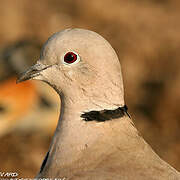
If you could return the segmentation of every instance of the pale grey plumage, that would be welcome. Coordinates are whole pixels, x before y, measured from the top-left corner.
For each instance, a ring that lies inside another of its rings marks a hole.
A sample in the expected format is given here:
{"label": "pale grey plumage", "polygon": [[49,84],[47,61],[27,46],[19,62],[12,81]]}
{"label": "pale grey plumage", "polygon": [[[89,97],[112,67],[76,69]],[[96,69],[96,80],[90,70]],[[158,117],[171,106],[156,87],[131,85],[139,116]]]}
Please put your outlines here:
{"label": "pale grey plumage", "polygon": [[[98,34],[91,31],[80,29],[67,29],[57,33],[50,37],[43,47],[40,58],[37,63],[26,72],[20,76],[19,81],[30,79],[36,79],[44,81],[51,85],[57,92],[61,98],[62,105],[60,118],[49,151],[49,155],[43,169],[36,177],[53,178],[66,178],[72,180],[136,180],[176,180],[180,179],[180,174],[173,168],[161,159],[159,157],[143,139],[138,132],[130,118],[127,116],[103,122],[98,122],[94,121],[86,122],[80,117],[83,112],[94,110],[115,109],[124,105],[124,94],[120,63],[115,52],[108,42]],[[80,61],[74,64],[67,64],[63,62],[64,55],[70,51],[78,53]]]}

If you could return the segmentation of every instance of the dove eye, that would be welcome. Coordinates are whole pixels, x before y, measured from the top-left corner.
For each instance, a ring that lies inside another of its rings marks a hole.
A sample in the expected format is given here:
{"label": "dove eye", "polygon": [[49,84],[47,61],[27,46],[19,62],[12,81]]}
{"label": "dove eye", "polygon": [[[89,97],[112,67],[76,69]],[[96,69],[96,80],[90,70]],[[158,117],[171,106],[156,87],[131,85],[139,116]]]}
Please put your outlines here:
{"label": "dove eye", "polygon": [[78,54],[74,52],[69,52],[64,55],[64,59],[63,59],[65,64],[67,64],[78,63],[80,60],[80,58]]}

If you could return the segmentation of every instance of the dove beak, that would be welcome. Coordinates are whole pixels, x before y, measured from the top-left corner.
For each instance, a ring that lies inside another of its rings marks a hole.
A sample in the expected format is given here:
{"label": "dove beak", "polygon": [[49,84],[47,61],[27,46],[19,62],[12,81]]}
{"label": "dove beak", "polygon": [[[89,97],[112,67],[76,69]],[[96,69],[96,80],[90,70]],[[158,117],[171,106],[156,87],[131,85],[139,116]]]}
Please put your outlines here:
{"label": "dove beak", "polygon": [[53,65],[48,66],[43,64],[38,63],[32,66],[24,72],[20,74],[19,75],[17,79],[16,83],[19,83],[27,80],[34,79],[38,76],[41,75],[41,72],[46,69],[50,67],[51,66]]}

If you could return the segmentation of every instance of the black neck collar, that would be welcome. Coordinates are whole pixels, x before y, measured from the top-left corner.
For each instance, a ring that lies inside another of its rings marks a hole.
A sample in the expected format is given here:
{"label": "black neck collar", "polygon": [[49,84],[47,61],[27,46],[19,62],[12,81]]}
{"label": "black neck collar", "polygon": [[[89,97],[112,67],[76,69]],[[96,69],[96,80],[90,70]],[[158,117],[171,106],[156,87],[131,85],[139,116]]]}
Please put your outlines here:
{"label": "black neck collar", "polygon": [[124,107],[120,107],[114,110],[109,110],[105,109],[100,111],[95,111],[83,112],[85,113],[81,114],[81,119],[82,117],[84,121],[93,121],[102,122],[118,118],[122,117],[126,115],[130,118],[130,116],[127,111],[128,109],[126,105],[122,106]]}

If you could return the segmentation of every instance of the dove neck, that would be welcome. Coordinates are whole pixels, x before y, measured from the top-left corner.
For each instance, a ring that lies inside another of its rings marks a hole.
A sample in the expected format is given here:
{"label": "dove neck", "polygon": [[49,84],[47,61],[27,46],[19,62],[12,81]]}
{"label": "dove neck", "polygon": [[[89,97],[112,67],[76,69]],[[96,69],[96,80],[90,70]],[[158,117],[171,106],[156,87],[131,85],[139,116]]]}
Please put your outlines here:
{"label": "dove neck", "polygon": [[[60,176],[63,177],[67,177],[73,174],[80,174],[83,172],[92,172],[96,169],[101,168],[108,169],[112,169],[112,167],[127,167],[128,171],[130,166],[133,168],[137,166],[144,168],[144,161],[142,165],[142,159],[146,159],[147,167],[154,167],[154,163],[153,159],[158,160],[159,164],[160,159],[144,141],[139,135],[130,118],[126,116],[108,121],[102,122],[98,122],[92,121],[88,122],[84,121],[80,118],[80,114],[75,106],[68,106],[64,103],[64,99],[61,98],[62,105],[60,118],[58,124],[50,149],[45,159],[41,168],[40,177],[51,177],[55,178]],[[149,159],[146,158],[148,154]]]}
{"label": "dove neck", "polygon": [[[90,121],[88,122],[84,121],[80,116],[83,111],[83,107],[78,101],[77,104],[69,103],[67,99],[61,96],[61,112],[59,120],[52,143],[50,149],[50,153],[49,157],[48,166],[49,167],[53,168],[54,165],[50,162],[56,162],[62,166],[61,168],[69,167],[74,166],[74,163],[80,160],[84,161],[87,157],[87,153],[92,150],[92,151],[97,150],[95,159],[100,157],[104,152],[106,144],[111,142],[114,136],[114,132],[110,129],[112,125],[114,129],[117,126],[119,130],[124,128],[124,124],[131,124],[131,120],[126,116],[103,122]],[[87,159],[87,164],[90,163]],[[127,145],[130,143],[128,141]]]}

